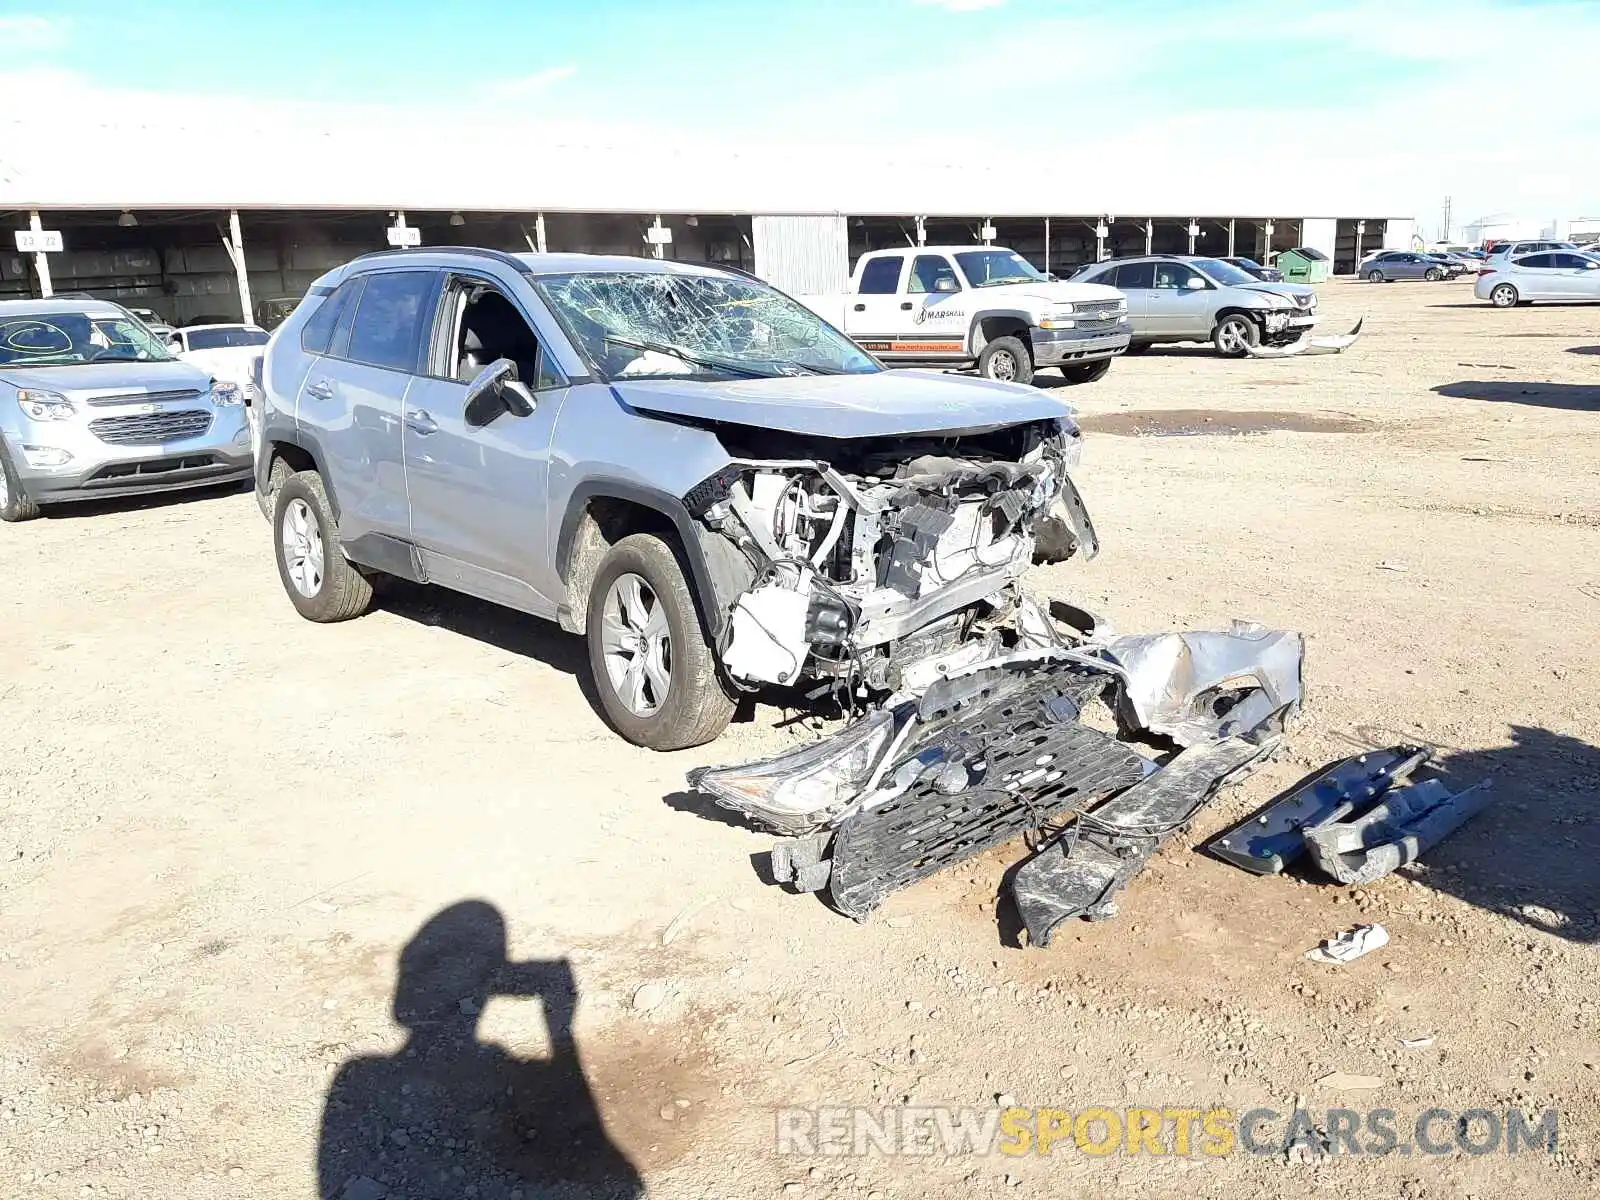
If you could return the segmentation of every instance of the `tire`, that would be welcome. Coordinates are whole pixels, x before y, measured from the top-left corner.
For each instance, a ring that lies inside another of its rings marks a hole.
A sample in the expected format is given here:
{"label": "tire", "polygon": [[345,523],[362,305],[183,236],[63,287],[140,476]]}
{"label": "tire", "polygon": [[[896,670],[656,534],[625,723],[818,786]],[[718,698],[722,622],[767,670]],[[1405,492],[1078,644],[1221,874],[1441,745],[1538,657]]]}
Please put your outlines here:
{"label": "tire", "polygon": [[4,442],[0,439],[0,522],[15,523],[35,519],[40,515],[40,508],[36,501],[26,494],[14,469]]}
{"label": "tire", "polygon": [[256,495],[258,505],[264,518],[270,522],[274,520],[277,494],[283,484],[293,473],[288,463],[280,458],[275,458],[269,471],[265,493],[251,485]]}
{"label": "tire", "polygon": [[1515,307],[1520,301],[1520,297],[1516,287],[1509,283],[1501,283],[1492,287],[1490,295],[1490,301],[1493,306],[1499,308],[1508,308]]}
{"label": "tire", "polygon": [[[338,532],[322,479],[314,470],[289,475],[277,492],[272,525],[275,557],[284,590],[302,617],[318,623],[332,623],[351,619],[367,611],[373,596],[371,583],[361,571],[344,557],[339,545]],[[289,540],[297,540],[305,554],[298,560],[304,568],[293,566],[286,546],[285,521],[291,525]],[[316,570],[316,558],[320,557],[320,571]]]}
{"label": "tire", "polygon": [[1368,282],[1376,284],[1384,282],[1384,276],[1382,271],[1378,269],[1373,269],[1368,272],[1366,276]]}
{"label": "tire", "polygon": [[1211,337],[1218,354],[1228,358],[1240,358],[1248,356],[1247,346],[1257,346],[1260,341],[1260,328],[1251,318],[1239,313],[1233,313],[1220,319]]}
{"label": "tire", "polygon": [[1084,384],[1096,382],[1107,374],[1111,366],[1111,359],[1105,359],[1087,363],[1061,365],[1060,371],[1069,384]]}
{"label": "tire", "polygon": [[1436,268],[1429,268],[1424,275],[1424,279],[1429,282],[1438,282],[1442,277],[1442,273]]}
{"label": "tire", "polygon": [[[706,637],[682,565],[670,544],[653,534],[634,534],[617,541],[602,559],[590,591],[585,627],[591,673],[606,717],[617,732],[631,743],[660,751],[681,749],[707,743],[723,733],[736,707],[723,683],[715,650]],[[636,695],[626,700],[621,689],[637,686]],[[633,650],[618,645],[635,634]],[[665,675],[664,691],[657,692],[657,680]],[[665,642],[650,646],[651,637],[663,637]]]}
{"label": "tire", "polygon": [[977,364],[979,374],[988,379],[1025,385],[1031,383],[1034,369],[1030,349],[1020,338],[1013,336],[1004,336],[988,342],[980,353]]}

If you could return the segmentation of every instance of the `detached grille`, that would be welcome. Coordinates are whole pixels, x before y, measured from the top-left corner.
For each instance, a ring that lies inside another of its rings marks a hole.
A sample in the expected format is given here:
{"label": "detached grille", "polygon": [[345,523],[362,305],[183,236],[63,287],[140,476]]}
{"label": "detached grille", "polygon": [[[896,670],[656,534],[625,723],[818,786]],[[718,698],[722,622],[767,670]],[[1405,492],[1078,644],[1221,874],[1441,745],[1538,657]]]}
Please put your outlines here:
{"label": "detached grille", "polygon": [[118,406],[133,403],[172,402],[177,401],[192,401],[202,394],[197,390],[189,389],[140,393],[110,394],[91,397],[86,402],[92,407]]}
{"label": "detached grille", "polygon": [[143,445],[158,444],[191,438],[207,432],[212,422],[213,413],[205,410],[179,410],[173,411],[95,419],[89,423],[89,429],[103,442],[121,445]]}

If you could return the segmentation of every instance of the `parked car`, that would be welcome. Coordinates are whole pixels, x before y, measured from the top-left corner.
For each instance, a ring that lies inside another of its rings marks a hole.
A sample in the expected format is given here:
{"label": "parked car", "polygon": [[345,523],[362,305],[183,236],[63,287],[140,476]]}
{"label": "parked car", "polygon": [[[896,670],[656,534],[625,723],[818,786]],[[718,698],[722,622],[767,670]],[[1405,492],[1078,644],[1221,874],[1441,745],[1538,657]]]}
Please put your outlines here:
{"label": "parked car", "polygon": [[270,331],[274,329],[286,319],[300,302],[300,297],[279,297],[257,301],[255,305],[255,316],[257,325]]}
{"label": "parked car", "polygon": [[1158,343],[1210,340],[1223,357],[1245,357],[1252,345],[1283,346],[1298,340],[1316,324],[1316,293],[1309,285],[1263,282],[1227,262],[1214,258],[1159,255],[1116,260],[1099,264],[1082,276],[1085,281],[1114,287],[1126,296],[1132,329],[1130,352],[1138,352]]}
{"label": "parked car", "polygon": [[1478,299],[1487,300],[1496,307],[1505,308],[1541,301],[1583,302],[1600,300],[1600,256],[1566,251],[1546,251],[1507,259],[1500,257],[1492,258],[1477,278],[1473,292]]}
{"label": "parked car", "polygon": [[187,326],[168,335],[167,343],[177,357],[209,371],[215,378],[227,380],[239,388],[244,401],[251,437],[252,459],[258,446],[260,398],[255,369],[271,336],[261,327],[239,323],[221,324]]}
{"label": "parked car", "polygon": [[1419,252],[1398,250],[1388,250],[1375,253],[1360,264],[1358,272],[1371,283],[1390,282],[1401,280],[1426,280],[1432,282],[1446,279],[1448,272],[1446,266],[1432,257]]}
{"label": "parked car", "polygon": [[1283,282],[1285,277],[1281,269],[1261,265],[1254,260],[1246,257],[1224,257],[1217,260],[1234,266],[1257,279],[1266,282]]}
{"label": "parked car", "polygon": [[741,693],[768,686],[891,689],[916,669],[938,673],[941,654],[972,653],[970,620],[1008,605],[1045,529],[1056,546],[1093,543],[1070,473],[1081,445],[1070,411],[1051,393],[949,373],[888,370],[809,309],[756,279],[664,260],[443,248],[370,254],[322,276],[266,348],[260,481],[280,577],[289,601],[309,621],[342,621],[366,610],[378,572],[440,585],[545,618],[586,636],[597,695],[611,724],[628,740],[660,750],[695,745],[721,733]]}
{"label": "parked car", "polygon": [[1448,252],[1434,251],[1436,252],[1422,252],[1422,257],[1438,264],[1444,268],[1446,280],[1452,280],[1477,269],[1475,264],[1470,267],[1466,261]]}
{"label": "parked car", "polygon": [[38,516],[41,505],[91,497],[125,495],[249,479],[252,468],[241,391],[234,384],[173,356],[165,345],[121,307],[107,302],[53,299],[0,301],[0,520],[12,522]]}
{"label": "parked car", "polygon": [[1111,289],[1070,281],[1052,281],[1013,250],[990,246],[927,246],[870,252],[859,258],[847,294],[800,296],[801,301],[889,365],[973,367],[986,378],[1028,384],[1039,367],[1058,367],[1070,383],[1098,381],[1128,344],[1129,329],[1124,298]]}
{"label": "parked car", "polygon": [[1514,258],[1521,255],[1551,251],[1575,251],[1579,249],[1574,243],[1565,241],[1545,240],[1523,240],[1497,242],[1487,255],[1487,260]]}

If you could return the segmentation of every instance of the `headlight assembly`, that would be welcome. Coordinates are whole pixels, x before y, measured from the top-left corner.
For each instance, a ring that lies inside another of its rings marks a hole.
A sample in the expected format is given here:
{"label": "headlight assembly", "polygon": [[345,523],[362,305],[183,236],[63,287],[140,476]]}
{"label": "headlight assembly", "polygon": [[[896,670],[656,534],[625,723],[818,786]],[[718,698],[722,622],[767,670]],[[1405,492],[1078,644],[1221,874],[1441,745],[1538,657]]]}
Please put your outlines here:
{"label": "headlight assembly", "polygon": [[30,389],[20,389],[17,394],[17,402],[24,414],[34,421],[55,421],[71,419],[75,411],[71,401],[58,392]]}

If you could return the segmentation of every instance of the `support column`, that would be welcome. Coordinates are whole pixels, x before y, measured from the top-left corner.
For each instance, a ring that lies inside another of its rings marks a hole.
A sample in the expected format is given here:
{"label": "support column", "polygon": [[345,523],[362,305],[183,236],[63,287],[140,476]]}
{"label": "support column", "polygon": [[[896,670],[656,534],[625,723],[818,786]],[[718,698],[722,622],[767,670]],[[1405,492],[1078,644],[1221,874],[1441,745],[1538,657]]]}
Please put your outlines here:
{"label": "support column", "polygon": [[1272,242],[1275,226],[1273,220],[1269,218],[1265,221],[1264,226],[1265,243],[1263,253],[1259,261],[1265,266],[1271,266],[1273,253]]}
{"label": "support column", "polygon": [[[53,287],[47,255],[41,252],[33,255],[35,271],[38,277],[42,298],[48,299],[53,296]],[[43,232],[43,225],[40,213],[33,209],[30,213],[30,229],[36,233]]]}
{"label": "support column", "polygon": [[223,245],[234,265],[238,287],[242,321],[247,324],[254,323],[252,296],[249,283],[239,216],[236,210],[230,210],[228,232],[222,237]]}
{"label": "support column", "polygon": [[539,212],[536,215],[535,234],[537,253],[547,253],[547,237],[545,216],[543,212]]}
{"label": "support column", "polygon": [[1188,236],[1188,252],[1192,257],[1196,251],[1196,243],[1199,232],[1199,227],[1198,223],[1195,219],[1191,218],[1188,224],[1187,230]]}
{"label": "support column", "polygon": [[1145,248],[1144,252],[1147,257],[1153,253],[1153,220],[1148,218],[1145,220]]}
{"label": "support column", "polygon": [[1108,227],[1105,221],[1101,220],[1095,225],[1095,230],[1097,242],[1096,255],[1096,262],[1105,261],[1105,240],[1108,234]]}
{"label": "support column", "polygon": [[926,246],[926,240],[925,217],[920,215],[915,218],[916,230],[916,244],[919,246]]}
{"label": "support column", "polygon": [[1051,224],[1050,220],[1047,216],[1044,220],[1044,270],[1047,275],[1050,274],[1050,252]]}
{"label": "support column", "polygon": [[1366,222],[1358,219],[1355,226],[1355,255],[1352,273],[1359,274],[1360,265],[1363,257],[1363,240]]}
{"label": "support column", "polygon": [[1228,256],[1231,257],[1235,256],[1236,218],[1230,218],[1228,224]]}

